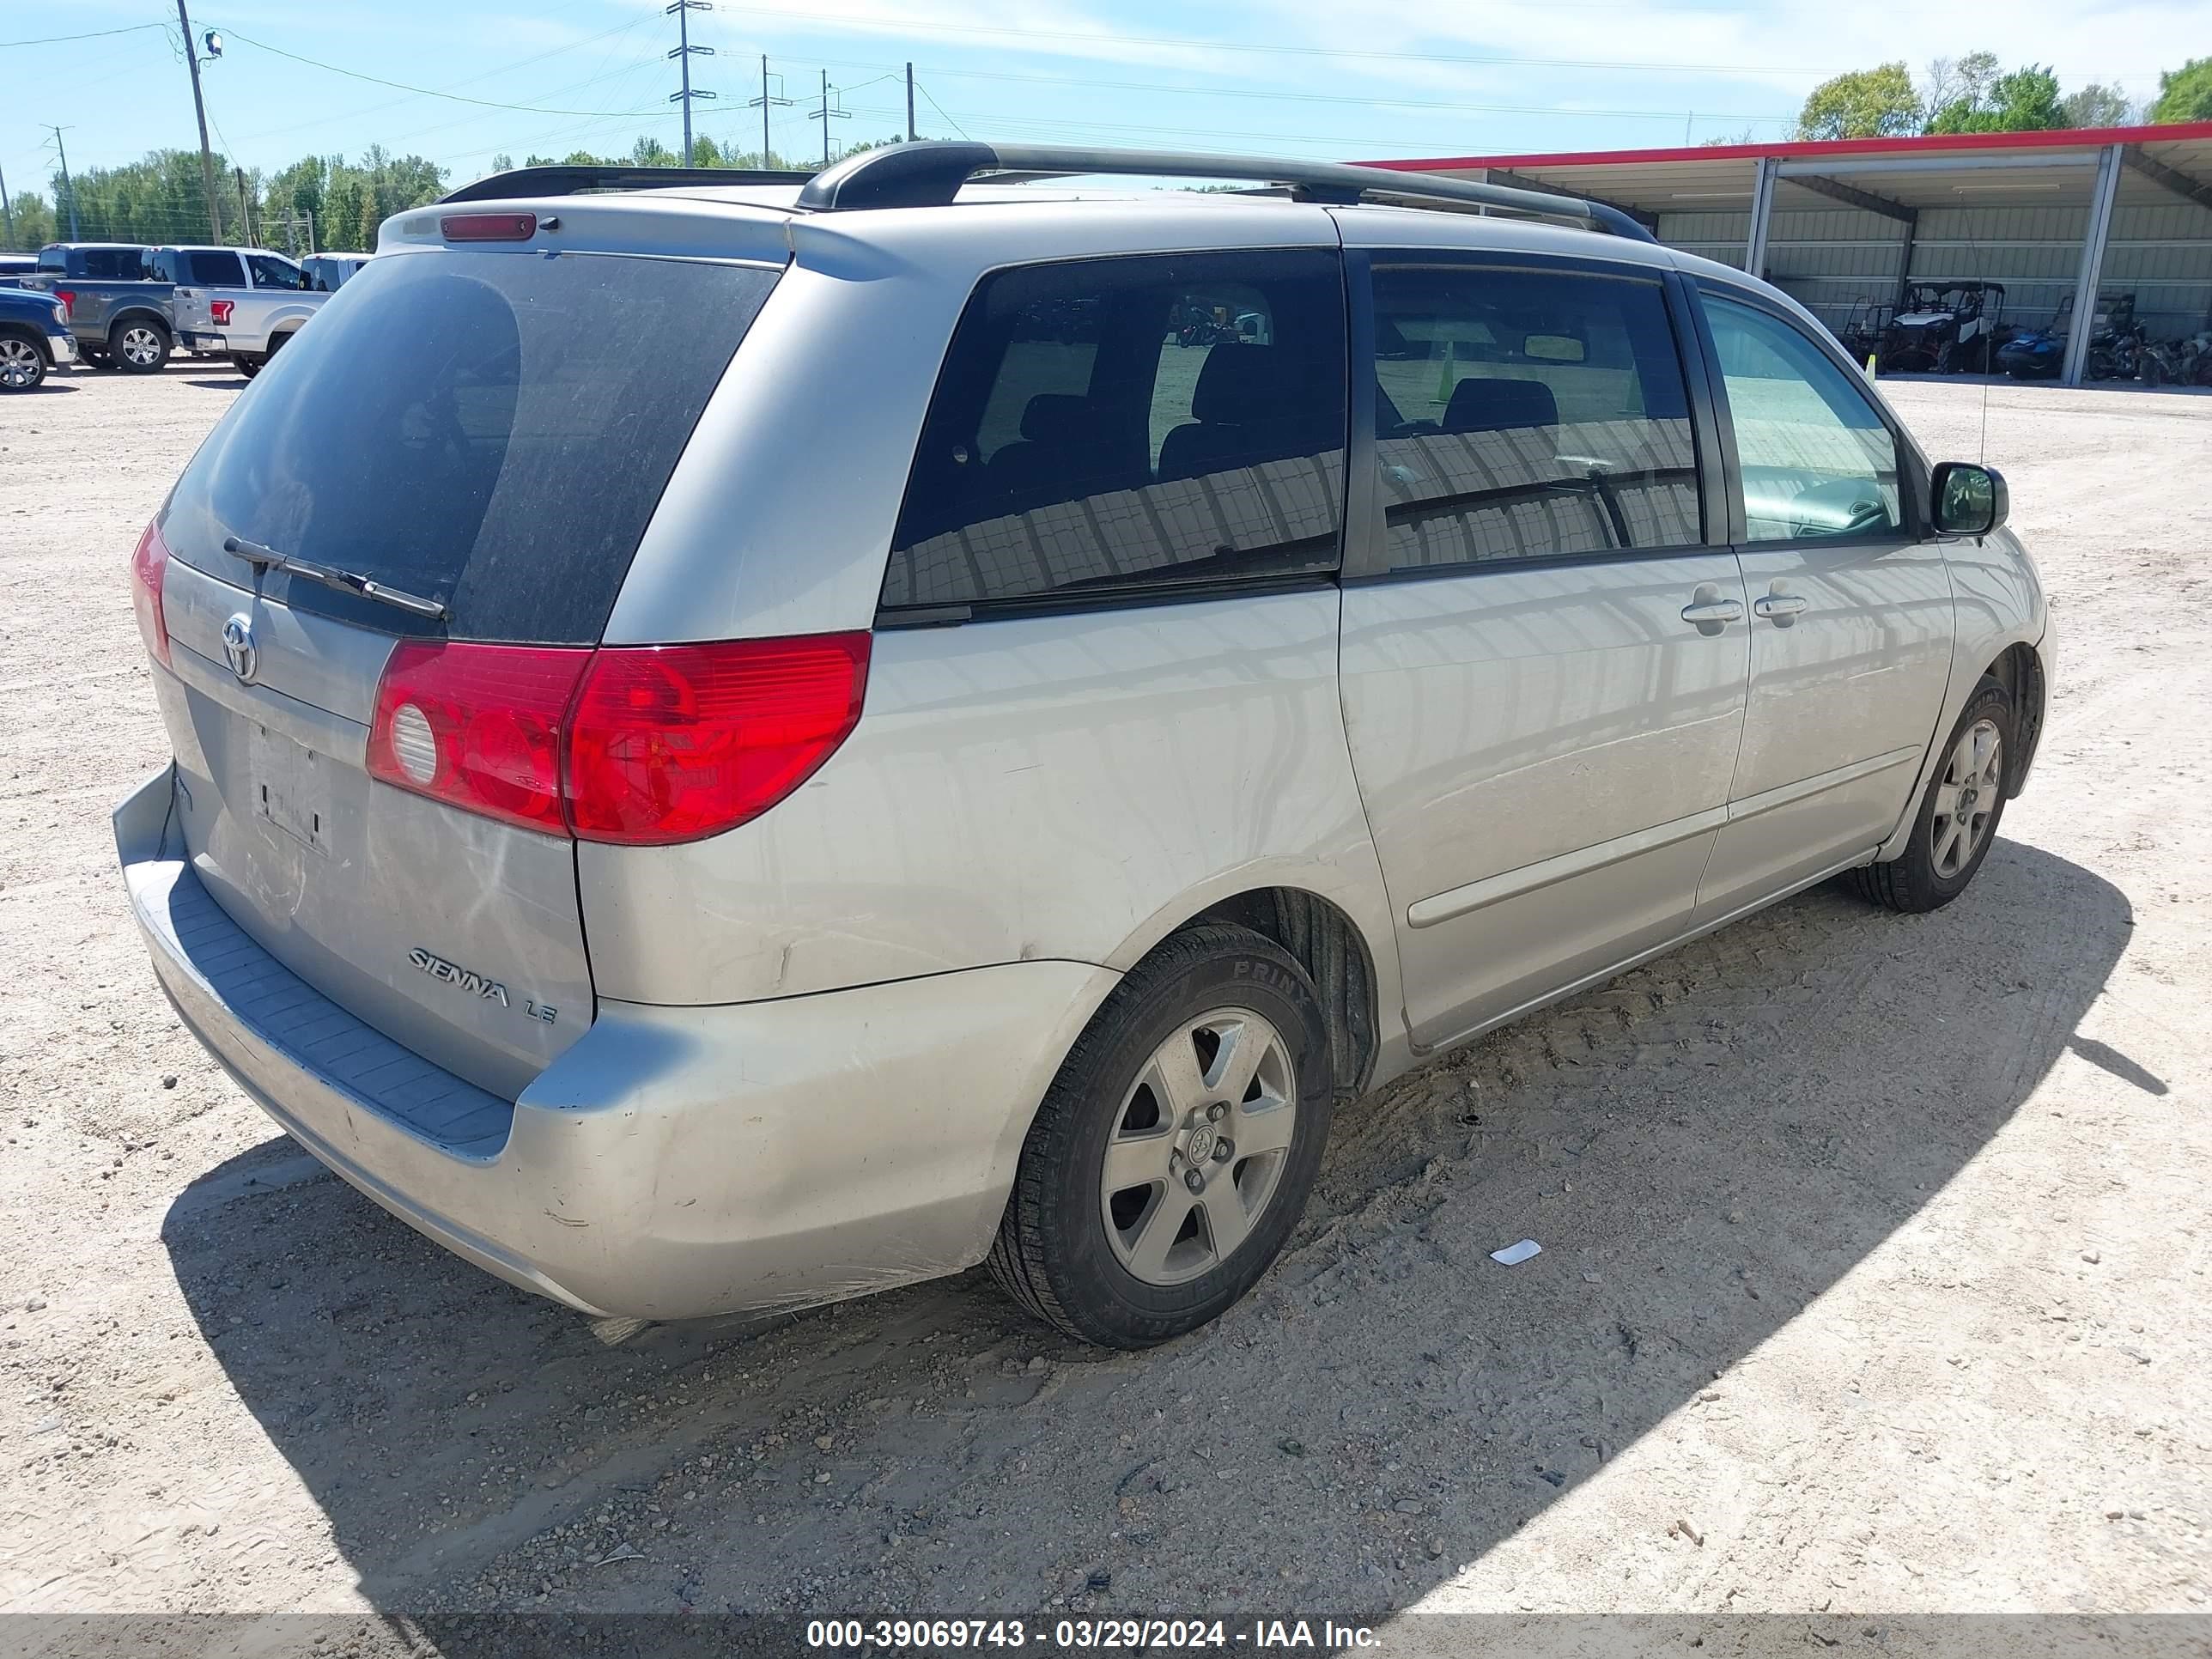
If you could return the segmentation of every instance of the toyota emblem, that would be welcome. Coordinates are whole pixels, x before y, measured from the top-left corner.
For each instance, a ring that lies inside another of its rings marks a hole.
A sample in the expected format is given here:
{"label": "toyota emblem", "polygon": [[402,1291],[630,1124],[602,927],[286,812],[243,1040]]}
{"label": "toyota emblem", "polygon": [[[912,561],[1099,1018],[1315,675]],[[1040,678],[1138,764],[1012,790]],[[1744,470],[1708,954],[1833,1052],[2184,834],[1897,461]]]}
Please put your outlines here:
{"label": "toyota emblem", "polygon": [[222,640],[228,664],[239,681],[244,684],[253,684],[258,667],[258,650],[248,617],[241,612],[229,617],[222,629]]}

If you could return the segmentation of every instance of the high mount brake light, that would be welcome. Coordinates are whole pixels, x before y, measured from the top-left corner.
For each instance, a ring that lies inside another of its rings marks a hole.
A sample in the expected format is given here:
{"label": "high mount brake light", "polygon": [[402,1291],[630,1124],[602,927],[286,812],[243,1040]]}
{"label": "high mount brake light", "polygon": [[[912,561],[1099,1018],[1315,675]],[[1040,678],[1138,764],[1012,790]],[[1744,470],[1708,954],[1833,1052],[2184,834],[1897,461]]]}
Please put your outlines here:
{"label": "high mount brake light", "polygon": [[132,603],[142,638],[155,661],[167,666],[171,659],[163,605],[163,590],[169,553],[155,522],[150,521],[137,542],[132,558]]}
{"label": "high mount brake light", "polygon": [[477,214],[443,216],[440,221],[441,234],[448,241],[527,241],[535,235],[538,222],[534,213],[516,214]]}
{"label": "high mount brake light", "polygon": [[790,794],[829,758],[859,721],[872,637],[862,633],[649,647],[563,648],[410,641],[395,647],[379,687],[367,759],[373,776],[471,811],[589,841],[629,845],[667,844],[706,838],[757,817]]}

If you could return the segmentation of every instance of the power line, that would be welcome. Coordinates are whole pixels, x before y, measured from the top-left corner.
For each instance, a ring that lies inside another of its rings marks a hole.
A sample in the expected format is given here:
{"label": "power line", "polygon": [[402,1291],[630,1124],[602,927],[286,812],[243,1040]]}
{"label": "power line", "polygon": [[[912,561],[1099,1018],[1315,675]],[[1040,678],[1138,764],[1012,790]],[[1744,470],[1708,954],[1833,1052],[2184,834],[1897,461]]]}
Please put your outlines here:
{"label": "power line", "polygon": [[[629,22],[447,84],[449,88],[467,86],[507,74],[562,53],[580,49],[611,37],[628,35],[649,20],[643,15]],[[245,142],[254,142],[338,121],[350,121],[398,106],[410,100],[405,97],[339,113],[319,115],[308,120],[248,133]],[[637,68],[636,64],[612,72],[606,70],[606,59],[613,55],[611,48],[603,55],[599,70],[583,79],[554,88],[550,95],[560,95],[594,83],[613,74],[623,74]],[[417,131],[436,131],[443,128],[428,128]]]}
{"label": "power line", "polygon": [[621,112],[586,111],[483,100],[397,82],[331,64],[282,49],[233,31],[228,37],[296,62],[336,74],[415,94],[508,112],[570,116],[603,117],[617,115],[635,118],[661,114],[662,111],[651,108]]}
{"label": "power line", "polygon": [[[1823,74],[1828,71],[1819,66],[1595,60],[1351,49],[1176,37],[927,22],[903,18],[890,20],[868,15],[730,5],[729,11],[824,24],[848,24],[885,33],[931,33],[1042,40],[1121,46],[1134,45],[1158,46],[1200,51],[1502,67],[1536,67],[1735,74]],[[1548,9],[1574,9],[1569,5]]]}
{"label": "power line", "polygon": [[969,135],[951,114],[947,112],[924,85],[915,81],[913,84],[939,117],[953,126],[954,130],[965,140]]}
{"label": "power line", "polygon": [[[1636,118],[1673,118],[1686,112],[1679,109],[1653,110],[1608,107],[1563,109],[1557,105],[1528,106],[1243,88],[952,69],[924,66],[928,73],[938,76],[1267,101],[1298,102],[1486,113],[1591,114]],[[1727,121],[1796,120],[1796,112],[1765,116],[1711,112],[1711,118]],[[841,60],[828,58],[817,61],[849,67],[892,68],[872,60]]]}
{"label": "power line", "polygon": [[151,29],[166,28],[166,23],[154,22],[72,34],[0,42],[0,49],[34,46],[105,38]]}

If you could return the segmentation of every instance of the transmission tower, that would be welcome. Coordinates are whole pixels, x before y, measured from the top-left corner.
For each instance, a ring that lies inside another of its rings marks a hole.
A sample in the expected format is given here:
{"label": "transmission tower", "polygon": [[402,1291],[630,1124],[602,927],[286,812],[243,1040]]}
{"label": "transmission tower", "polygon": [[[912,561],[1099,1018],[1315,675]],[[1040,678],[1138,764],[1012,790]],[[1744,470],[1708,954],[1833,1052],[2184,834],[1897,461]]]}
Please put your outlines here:
{"label": "transmission tower", "polygon": [[680,102],[683,108],[683,165],[690,167],[693,160],[692,100],[716,98],[715,92],[692,88],[689,64],[693,56],[714,56],[714,47],[690,44],[688,34],[688,15],[694,10],[704,12],[713,9],[708,0],[676,0],[664,9],[679,19],[679,46],[665,54],[681,64],[681,87],[669,97],[670,102]]}

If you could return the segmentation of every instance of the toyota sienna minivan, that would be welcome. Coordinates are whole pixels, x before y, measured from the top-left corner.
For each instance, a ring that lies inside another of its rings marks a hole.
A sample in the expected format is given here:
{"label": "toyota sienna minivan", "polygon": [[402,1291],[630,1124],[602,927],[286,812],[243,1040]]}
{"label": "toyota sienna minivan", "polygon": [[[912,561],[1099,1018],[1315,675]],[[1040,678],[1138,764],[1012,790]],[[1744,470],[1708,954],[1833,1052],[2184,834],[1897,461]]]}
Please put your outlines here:
{"label": "toyota sienna minivan", "polygon": [[[374,1201],[483,1269],[581,1310],[660,1319],[829,1302],[985,1262],[1024,1307],[1081,1339],[1135,1348],[1214,1318],[1267,1271],[1308,1200],[1330,1127],[1384,1081],[1491,1028],[1832,875],[1903,912],[1945,905],[1970,883],[2033,757],[2053,659],[2045,598],[1993,471],[1929,461],[1814,319],[1765,283],[1659,245],[1616,208],[1434,175],[1279,161],[926,143],[863,154],[811,179],[526,169],[387,221],[372,260],[228,411],[143,536],[132,587],[174,758],[114,815],[125,880],[161,980],[191,1030],[287,1132]],[[1222,176],[1254,190],[1104,193],[1047,175]]]}

